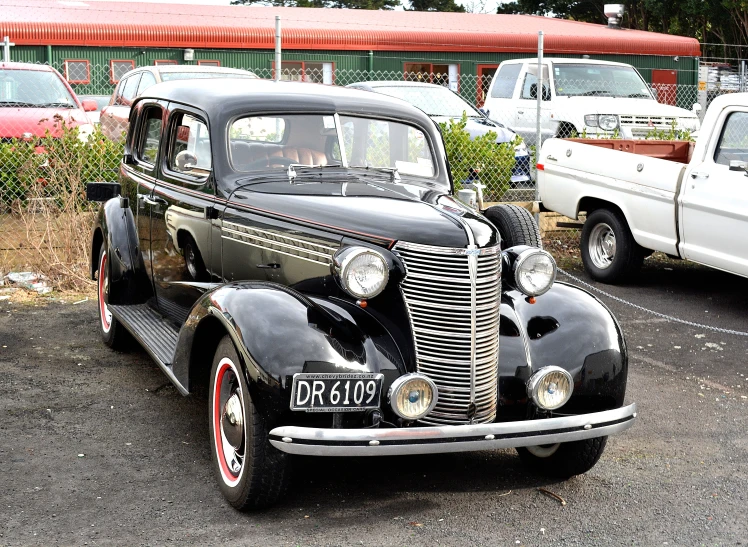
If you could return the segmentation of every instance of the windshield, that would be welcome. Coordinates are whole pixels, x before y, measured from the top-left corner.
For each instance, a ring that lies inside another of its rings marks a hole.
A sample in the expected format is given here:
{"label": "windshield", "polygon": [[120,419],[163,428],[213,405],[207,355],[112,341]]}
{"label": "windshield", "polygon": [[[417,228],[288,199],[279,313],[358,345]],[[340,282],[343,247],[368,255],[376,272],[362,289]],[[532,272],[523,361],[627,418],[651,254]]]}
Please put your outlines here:
{"label": "windshield", "polygon": [[441,87],[399,86],[375,87],[374,91],[401,99],[420,109],[430,116],[440,116],[454,118],[462,118],[463,112],[469,117],[481,117],[480,113],[471,105],[447,88]]}
{"label": "windshield", "polygon": [[653,99],[648,87],[639,74],[634,68],[626,66],[583,64],[564,64],[558,63],[553,65],[554,79],[556,94],[560,96],[605,96]]}
{"label": "windshield", "polygon": [[201,79],[224,78],[256,78],[255,74],[246,74],[225,72],[208,72],[188,71],[186,72],[161,72],[161,78],[164,82],[169,81],[182,80]]}
{"label": "windshield", "polygon": [[0,69],[0,107],[7,106],[24,106],[29,107],[42,106],[52,106],[64,108],[77,108],[76,102],[56,73],[48,71]]}
{"label": "windshield", "polygon": [[[245,172],[287,169],[291,166],[368,168],[373,172],[397,170],[398,174],[433,178],[436,172],[429,141],[422,131],[412,126],[388,120],[347,116],[313,114],[307,115],[250,116],[236,119],[229,127],[229,151],[232,164],[237,171]],[[342,146],[339,137],[340,133],[343,138]]]}

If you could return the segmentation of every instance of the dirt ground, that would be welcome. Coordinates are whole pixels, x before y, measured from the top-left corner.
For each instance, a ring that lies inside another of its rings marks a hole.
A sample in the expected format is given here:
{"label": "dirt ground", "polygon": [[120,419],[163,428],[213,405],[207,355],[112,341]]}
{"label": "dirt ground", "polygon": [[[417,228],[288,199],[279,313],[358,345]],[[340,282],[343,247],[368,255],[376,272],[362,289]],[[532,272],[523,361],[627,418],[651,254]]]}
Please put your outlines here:
{"label": "dirt ground", "polygon": [[[600,463],[586,475],[560,482],[540,478],[525,471],[513,451],[410,457],[339,459],[298,458],[291,493],[280,505],[263,513],[239,514],[224,502],[211,471],[207,432],[207,405],[204,399],[180,396],[144,352],[115,353],[99,342],[95,301],[58,300],[0,301],[0,545],[159,545],[172,542],[194,545],[555,545],[728,546],[748,544],[748,365],[748,338],[672,323],[604,298],[623,324],[631,354],[628,400],[639,403],[639,418],[633,429],[611,439]],[[636,284],[605,289],[635,302],[692,321],[748,332],[748,280],[698,267],[648,262]],[[566,505],[540,492],[540,487],[559,495]]]}

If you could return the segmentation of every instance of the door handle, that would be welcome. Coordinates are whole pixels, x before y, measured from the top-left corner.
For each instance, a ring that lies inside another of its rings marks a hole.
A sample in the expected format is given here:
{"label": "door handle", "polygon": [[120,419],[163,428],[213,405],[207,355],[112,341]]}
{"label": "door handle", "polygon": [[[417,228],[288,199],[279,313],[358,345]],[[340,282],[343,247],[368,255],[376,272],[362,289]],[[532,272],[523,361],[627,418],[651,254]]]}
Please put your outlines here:
{"label": "door handle", "polygon": [[520,114],[524,114],[524,111],[518,110],[517,113]]}
{"label": "door handle", "polygon": [[281,265],[277,263],[271,263],[267,264],[257,264],[256,267],[260,269],[278,269],[282,266]]}
{"label": "door handle", "polygon": [[153,206],[167,204],[166,200],[159,198],[151,198],[145,194],[138,194],[137,196],[138,200],[143,202],[146,204]]}
{"label": "door handle", "polygon": [[709,178],[709,173],[701,172],[692,172],[691,174],[691,178],[695,179],[698,178],[705,178],[705,179]]}

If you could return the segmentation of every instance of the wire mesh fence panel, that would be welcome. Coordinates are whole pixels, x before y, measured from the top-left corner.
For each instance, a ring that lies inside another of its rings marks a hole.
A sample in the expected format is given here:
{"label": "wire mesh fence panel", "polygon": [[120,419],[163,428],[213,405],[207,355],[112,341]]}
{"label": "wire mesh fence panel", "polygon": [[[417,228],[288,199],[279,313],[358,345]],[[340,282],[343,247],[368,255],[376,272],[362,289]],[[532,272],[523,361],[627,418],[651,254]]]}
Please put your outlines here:
{"label": "wire mesh fence panel", "polygon": [[[284,80],[354,87],[400,99],[420,108],[440,125],[456,188],[482,188],[484,202],[529,202],[535,200],[536,156],[544,139],[554,137],[601,139],[694,139],[705,110],[716,96],[737,90],[726,84],[718,89],[665,83],[647,84],[635,73],[606,72],[570,64],[563,72],[538,75],[500,72],[490,76],[428,71],[427,66],[410,65],[408,71],[369,71],[336,69],[331,63],[306,63],[284,62],[280,77]],[[85,201],[85,184],[96,181],[116,181],[124,148],[123,137],[133,101],[162,80],[207,77],[251,77],[252,73],[229,74],[232,69],[170,66],[141,67],[132,72],[133,62],[102,66],[83,61],[66,61],[61,67],[35,65],[12,69],[0,68],[0,270],[43,269],[60,285],[82,283],[87,274],[89,233],[93,206]],[[540,219],[547,246],[572,254],[578,246],[578,221],[545,214]],[[381,142],[381,157],[376,157],[377,146],[369,146],[371,157],[359,158],[367,164],[388,166],[386,128],[368,127],[370,142]],[[408,133],[411,164],[424,155],[422,135],[415,131]],[[276,76],[272,68],[244,67],[259,78],[272,79]],[[537,132],[539,92],[541,133]]]}

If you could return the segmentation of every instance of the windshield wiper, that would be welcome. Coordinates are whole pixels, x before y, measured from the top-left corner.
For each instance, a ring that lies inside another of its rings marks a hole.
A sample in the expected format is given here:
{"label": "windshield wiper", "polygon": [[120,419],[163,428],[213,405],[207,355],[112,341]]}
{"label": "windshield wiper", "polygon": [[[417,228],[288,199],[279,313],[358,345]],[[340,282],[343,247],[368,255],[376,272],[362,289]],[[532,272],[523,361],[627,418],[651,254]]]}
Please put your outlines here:
{"label": "windshield wiper", "polygon": [[630,94],[625,97],[629,98],[651,98],[651,96],[647,94],[639,93],[633,93],[635,94]]}
{"label": "windshield wiper", "polygon": [[362,166],[351,166],[352,168],[377,171],[378,172],[383,172],[390,173],[391,177],[391,182],[398,182],[402,179],[399,174],[398,168],[394,167],[384,167]]}
{"label": "windshield wiper", "polygon": [[35,106],[33,105],[35,104],[22,101],[0,101],[0,106],[13,106],[30,107]]}
{"label": "windshield wiper", "polygon": [[298,176],[294,168],[324,169],[325,168],[338,168],[343,166],[340,164],[314,165],[302,164],[297,163],[293,163],[288,166],[287,174],[289,179],[289,182],[293,183]]}
{"label": "windshield wiper", "polygon": [[75,108],[75,105],[65,102],[51,102],[47,103],[35,103],[31,106],[45,108],[58,107]]}
{"label": "windshield wiper", "polygon": [[581,96],[586,96],[605,95],[612,95],[611,91],[605,90],[593,90],[582,93]]}

